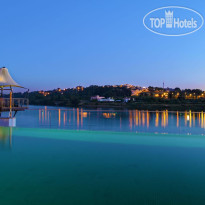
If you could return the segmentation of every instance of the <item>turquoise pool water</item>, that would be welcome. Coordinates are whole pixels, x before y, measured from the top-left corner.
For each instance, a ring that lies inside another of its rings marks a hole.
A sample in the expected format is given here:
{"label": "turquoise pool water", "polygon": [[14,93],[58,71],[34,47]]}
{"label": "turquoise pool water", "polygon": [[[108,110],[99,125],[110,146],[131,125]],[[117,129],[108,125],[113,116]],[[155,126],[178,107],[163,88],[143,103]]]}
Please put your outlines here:
{"label": "turquoise pool water", "polygon": [[[205,137],[202,132],[203,128],[196,126],[197,122],[195,122],[195,129],[201,134],[178,134],[174,133],[164,134],[154,133],[150,131],[142,133],[136,133],[137,126],[132,130],[125,129],[119,132],[117,122],[114,131],[108,127],[103,130],[99,123],[103,118],[99,117],[100,121],[93,123],[99,126],[95,129],[75,129],[76,125],[73,120],[73,126],[71,130],[67,125],[64,127],[62,114],[60,126],[58,121],[53,119],[53,123],[50,128],[45,124],[39,123],[39,110],[31,110],[36,113],[29,116],[28,112],[24,113],[26,121],[22,122],[22,115],[17,117],[17,127],[13,128],[4,127],[0,127],[0,205],[14,205],[18,204],[25,205],[86,205],[111,205],[115,204],[120,205],[136,205],[201,205],[205,203],[205,198],[204,194],[205,186]],[[104,118],[106,119],[115,121],[116,118]],[[171,114],[169,124],[171,121]]]}

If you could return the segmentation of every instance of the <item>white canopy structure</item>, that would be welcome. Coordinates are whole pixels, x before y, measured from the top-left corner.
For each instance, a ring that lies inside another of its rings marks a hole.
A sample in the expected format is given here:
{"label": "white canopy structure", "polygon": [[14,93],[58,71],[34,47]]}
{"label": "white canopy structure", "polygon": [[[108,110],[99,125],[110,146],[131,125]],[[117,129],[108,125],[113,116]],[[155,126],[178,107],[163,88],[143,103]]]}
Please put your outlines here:
{"label": "white canopy structure", "polygon": [[25,88],[21,86],[16,83],[12,78],[9,73],[7,68],[3,67],[4,68],[0,68],[0,88],[7,87],[14,87]]}
{"label": "white canopy structure", "polygon": [[[7,68],[3,67],[4,68],[0,68],[0,103],[0,117],[2,111],[8,111],[9,109],[9,118],[12,118],[12,110],[15,110],[16,113],[19,110],[24,110],[27,108],[20,107],[21,102],[20,104],[21,99],[19,97],[18,100],[18,105],[16,106],[15,107],[14,100],[12,97],[13,91],[13,87],[24,88],[25,90],[25,88],[21,86],[13,80],[9,73]],[[3,91],[6,91],[4,90],[10,91],[10,94],[9,103],[6,103],[6,98],[3,98]],[[24,100],[23,98],[22,100]]]}

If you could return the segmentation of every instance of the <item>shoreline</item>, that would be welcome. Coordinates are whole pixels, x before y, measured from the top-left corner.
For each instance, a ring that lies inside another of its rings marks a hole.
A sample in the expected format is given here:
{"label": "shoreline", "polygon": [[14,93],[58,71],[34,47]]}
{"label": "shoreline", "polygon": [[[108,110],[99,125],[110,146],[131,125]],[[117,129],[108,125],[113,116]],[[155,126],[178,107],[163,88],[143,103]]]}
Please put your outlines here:
{"label": "shoreline", "polygon": [[140,110],[157,111],[161,111],[165,110],[172,111],[193,111],[200,112],[205,111],[205,104],[200,103],[200,104],[187,103],[175,104],[170,104],[164,103],[160,104],[144,103],[140,103],[134,104],[130,103],[124,104],[117,104],[111,103],[113,104],[107,103],[99,103],[95,104],[89,103],[91,104],[82,104],[78,106],[58,105],[49,105],[43,104],[45,105],[35,104],[31,104],[34,106],[47,106],[60,107],[79,108],[88,108],[97,109],[101,108],[121,110]]}

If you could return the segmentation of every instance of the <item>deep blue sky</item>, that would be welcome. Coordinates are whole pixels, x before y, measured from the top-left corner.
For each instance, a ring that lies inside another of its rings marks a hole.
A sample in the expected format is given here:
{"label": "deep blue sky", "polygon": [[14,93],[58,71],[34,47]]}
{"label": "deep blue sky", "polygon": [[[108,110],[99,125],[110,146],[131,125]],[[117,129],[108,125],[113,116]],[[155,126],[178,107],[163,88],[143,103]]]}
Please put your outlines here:
{"label": "deep blue sky", "polygon": [[182,6],[194,9],[205,16],[205,2],[201,0],[188,0],[184,1],[164,0],[92,0],[28,0],[8,0],[0,2],[0,47],[0,66],[6,66],[16,81],[24,86],[28,87],[32,90],[73,87],[79,85],[87,86],[93,84],[103,85],[106,84],[122,84],[127,83],[144,86],[162,86],[162,82],[165,81],[165,87],[198,88],[205,89],[205,31],[204,27],[200,30],[188,36],[174,37],[159,36],[148,31],[143,25],[142,21],[145,14],[153,9],[164,6]]}

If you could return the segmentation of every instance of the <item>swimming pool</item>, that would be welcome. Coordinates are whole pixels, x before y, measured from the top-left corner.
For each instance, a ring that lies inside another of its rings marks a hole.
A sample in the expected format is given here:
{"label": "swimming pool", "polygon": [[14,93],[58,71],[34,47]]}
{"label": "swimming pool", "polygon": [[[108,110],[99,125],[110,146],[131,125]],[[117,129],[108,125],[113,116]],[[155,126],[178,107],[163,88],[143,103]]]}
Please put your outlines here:
{"label": "swimming pool", "polygon": [[[1,165],[0,174],[0,205],[19,204],[23,205],[34,204],[38,205],[45,204],[53,205],[60,204],[69,204],[73,205],[86,204],[92,205],[127,204],[143,204],[163,205],[204,204],[205,200],[204,194],[205,186],[205,136],[192,134],[193,135],[171,133],[167,134],[162,134],[150,132],[138,133],[134,131],[121,131],[105,129],[88,130],[80,129],[63,129],[57,125],[50,128],[41,124],[37,125],[34,123],[30,126],[18,126],[15,128],[0,128],[0,151],[1,155],[0,160]],[[17,123],[21,120],[17,115]],[[39,111],[36,111],[39,118]],[[34,122],[36,117],[33,114]]]}

